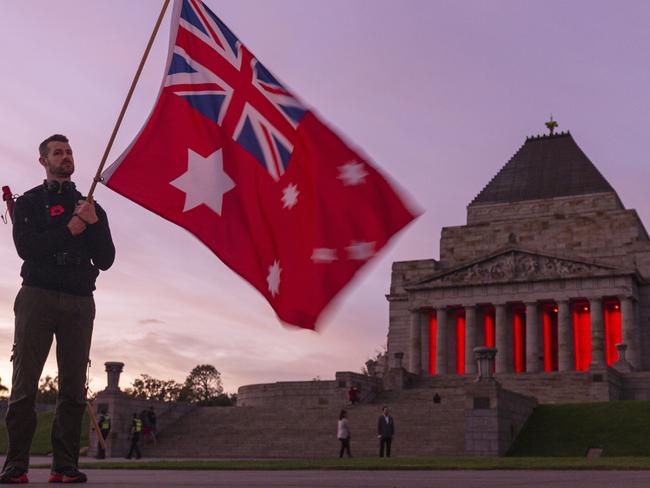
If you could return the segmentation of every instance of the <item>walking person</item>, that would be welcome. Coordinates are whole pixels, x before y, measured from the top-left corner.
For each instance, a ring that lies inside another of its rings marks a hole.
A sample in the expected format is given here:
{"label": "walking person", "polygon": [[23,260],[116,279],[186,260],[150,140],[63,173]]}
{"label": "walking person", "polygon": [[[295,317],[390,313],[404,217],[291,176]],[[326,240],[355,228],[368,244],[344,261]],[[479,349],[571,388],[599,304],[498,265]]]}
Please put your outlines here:
{"label": "walking person", "polygon": [[392,440],[395,431],[393,418],[390,414],[388,409],[385,405],[383,408],[382,415],[379,416],[377,424],[378,437],[380,441],[379,457],[384,457],[384,451],[387,458],[390,457]]}
{"label": "walking person", "polygon": [[145,446],[150,436],[151,432],[149,421],[149,415],[147,409],[143,409],[139,414],[139,418],[142,422],[142,438],[143,446]]}
{"label": "walking person", "polygon": [[53,455],[50,482],[86,482],[87,476],[78,470],[78,463],[83,413],[86,405],[86,376],[95,312],[93,293],[97,276],[113,264],[115,253],[106,214],[100,206],[80,194],[71,180],[75,165],[73,153],[67,137],[56,133],[39,144],[39,162],[45,171],[46,180],[17,199],[13,211],[13,238],[18,254],[23,261],[21,269],[22,286],[14,302],[15,319],[12,385],[7,414],[5,418],[9,443],[0,484],[26,483],[31,446],[37,423],[35,403],[39,380],[55,335],[59,385],[56,409],[51,434]]}
{"label": "walking person", "polygon": [[[106,444],[108,437],[111,427],[111,418],[107,412],[105,408],[101,413],[101,414],[98,420],[98,424],[100,429],[100,434]],[[99,459],[105,459],[105,451],[98,439],[97,453],[96,458]]]}
{"label": "walking person", "polygon": [[348,457],[352,457],[350,450],[350,444],[351,434],[346,410],[342,409],[340,413],[338,422],[337,431],[337,436],[339,440],[341,445],[339,454],[339,458],[342,458],[345,451],[347,451]]}
{"label": "walking person", "polygon": [[151,436],[154,446],[156,445],[157,435],[157,419],[153,405],[152,407],[151,405],[147,413],[148,415],[148,419],[150,428],[150,432]]}
{"label": "walking person", "polygon": [[358,397],[359,391],[356,387],[352,386],[351,385],[348,391],[348,399],[351,406],[353,406],[360,401]]}
{"label": "walking person", "polygon": [[126,458],[130,459],[135,453],[136,459],[140,459],[142,456],[139,447],[140,436],[142,432],[143,428],[143,424],[137,413],[133,413],[131,425],[129,435],[131,441],[129,450]]}

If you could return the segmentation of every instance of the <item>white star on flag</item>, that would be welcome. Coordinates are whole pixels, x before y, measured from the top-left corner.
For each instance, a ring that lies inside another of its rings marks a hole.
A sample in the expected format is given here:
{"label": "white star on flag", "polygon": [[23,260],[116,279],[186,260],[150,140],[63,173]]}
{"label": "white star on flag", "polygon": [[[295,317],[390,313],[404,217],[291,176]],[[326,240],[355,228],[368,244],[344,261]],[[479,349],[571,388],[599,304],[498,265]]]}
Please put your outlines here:
{"label": "white star on flag", "polygon": [[364,164],[353,160],[345,164],[338,167],[340,173],[337,178],[343,181],[344,186],[353,186],[365,183],[365,177],[370,174],[364,169]]}
{"label": "white star on flag", "polygon": [[352,241],[349,246],[345,247],[348,253],[348,257],[353,260],[367,260],[375,254],[374,247],[376,242],[366,242]]}
{"label": "white star on flag", "polygon": [[185,193],[184,213],[204,203],[218,215],[221,215],[223,199],[223,195],[236,186],[232,179],[223,171],[223,158],[221,148],[205,158],[188,148],[188,156],[187,171],[169,183]]}
{"label": "white star on flag", "polygon": [[315,263],[330,263],[337,260],[336,249],[326,248],[314,248],[311,258]]}
{"label": "white star on flag", "polygon": [[269,271],[266,279],[268,286],[269,291],[273,297],[278,294],[279,290],[280,282],[280,277],[282,269],[279,265],[279,261],[275,260],[273,265],[269,266]]}
{"label": "white star on flag", "polygon": [[298,190],[296,185],[292,183],[287,186],[283,191],[282,201],[283,203],[283,208],[288,208],[290,209],[297,204],[297,198],[300,193]]}

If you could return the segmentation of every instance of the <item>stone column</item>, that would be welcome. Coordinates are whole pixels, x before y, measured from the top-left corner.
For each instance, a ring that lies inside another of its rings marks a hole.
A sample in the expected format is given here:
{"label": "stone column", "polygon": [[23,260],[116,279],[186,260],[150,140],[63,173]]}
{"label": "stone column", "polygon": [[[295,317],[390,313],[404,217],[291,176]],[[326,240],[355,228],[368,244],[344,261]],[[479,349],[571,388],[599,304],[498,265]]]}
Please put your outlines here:
{"label": "stone column", "polygon": [[627,345],[623,343],[620,343],[615,346],[618,354],[618,358],[616,362],[612,366],[613,368],[622,373],[632,372],[633,368],[626,358]]}
{"label": "stone column", "polygon": [[495,348],[481,347],[476,347],[473,352],[474,358],[478,365],[478,381],[493,381],[493,369],[495,360],[495,356],[497,352]]}
{"label": "stone column", "polygon": [[411,312],[410,321],[410,336],[409,359],[409,372],[420,375],[421,371],[421,334],[420,315],[420,311],[416,310]]}
{"label": "stone column", "polygon": [[574,337],[570,309],[568,300],[557,300],[558,312],[558,371],[562,372],[569,371],[573,371],[575,368],[574,343]]}
{"label": "stone column", "polygon": [[477,347],[477,336],[476,305],[465,306],[465,374],[473,375],[476,374],[477,368],[477,364],[474,352],[474,348]]}
{"label": "stone column", "polygon": [[105,391],[110,392],[116,392],[120,391],[119,384],[120,375],[123,370],[124,364],[123,362],[105,362],[105,369],[107,373],[107,386]]}
{"label": "stone column", "polygon": [[422,312],[420,319],[421,333],[421,367],[422,373],[428,376],[429,375],[430,355],[430,311]]}
{"label": "stone column", "polygon": [[541,354],[540,347],[540,332],[538,307],[536,302],[526,303],[526,336],[525,340],[526,346],[526,372],[536,373],[543,370],[540,358]]}
{"label": "stone column", "polygon": [[443,375],[447,374],[447,353],[446,349],[447,339],[447,312],[445,308],[436,308],[437,323],[436,350],[436,375]]}
{"label": "stone column", "polygon": [[630,297],[620,297],[621,313],[622,343],[627,344],[627,350],[626,359],[635,370],[640,369],[639,344],[639,330],[637,326],[634,300]]}
{"label": "stone column", "polygon": [[496,373],[505,373],[513,371],[510,362],[510,356],[509,351],[511,347],[509,339],[510,336],[508,328],[505,304],[497,304],[495,307],[495,343],[497,351],[496,358]]}
{"label": "stone column", "polygon": [[602,298],[589,298],[590,308],[591,336],[592,361],[590,365],[590,369],[598,369],[606,367],[605,344],[605,336],[603,316]]}

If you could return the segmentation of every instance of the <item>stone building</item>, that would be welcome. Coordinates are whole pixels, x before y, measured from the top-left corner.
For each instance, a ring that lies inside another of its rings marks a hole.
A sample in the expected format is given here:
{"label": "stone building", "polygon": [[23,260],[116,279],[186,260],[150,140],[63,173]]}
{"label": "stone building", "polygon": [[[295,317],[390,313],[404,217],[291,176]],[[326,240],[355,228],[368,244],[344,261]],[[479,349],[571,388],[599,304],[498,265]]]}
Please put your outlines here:
{"label": "stone building", "polygon": [[[389,296],[388,366],[381,376],[369,362],[368,375],[338,371],[334,380],[282,382],[241,386],[236,407],[195,408],[191,405],[157,405],[160,437],[144,454],[155,457],[329,457],[338,450],[338,442],[333,433],[341,408],[347,409],[353,426],[355,455],[373,456],[377,449],[377,419],[382,405],[389,405],[400,427],[394,446],[401,456],[492,456],[505,454],[537,404],[606,401],[622,399],[650,400],[650,239],[636,212],[625,208],[616,192],[585,155],[568,132],[528,138],[523,145],[468,206],[467,224],[441,230],[440,259],[394,262]],[[115,373],[122,363],[107,363],[109,387],[96,398],[97,409],[105,409],[116,420],[107,455],[121,455],[128,446],[128,415],[142,407],[118,390]],[[360,404],[348,405],[347,390],[352,385],[360,391]],[[474,350],[477,346],[481,373],[477,382]]]}
{"label": "stone building", "polygon": [[439,259],[397,262],[393,265],[390,292],[387,296],[390,307],[388,342],[389,358],[403,353],[404,369],[421,376],[477,373],[472,348],[484,345],[497,348],[496,373],[559,372],[602,370],[614,365],[621,371],[650,371],[650,243],[647,232],[635,210],[625,208],[620,197],[567,132],[555,134],[527,138],[524,144],[468,205],[466,225],[442,228]]}

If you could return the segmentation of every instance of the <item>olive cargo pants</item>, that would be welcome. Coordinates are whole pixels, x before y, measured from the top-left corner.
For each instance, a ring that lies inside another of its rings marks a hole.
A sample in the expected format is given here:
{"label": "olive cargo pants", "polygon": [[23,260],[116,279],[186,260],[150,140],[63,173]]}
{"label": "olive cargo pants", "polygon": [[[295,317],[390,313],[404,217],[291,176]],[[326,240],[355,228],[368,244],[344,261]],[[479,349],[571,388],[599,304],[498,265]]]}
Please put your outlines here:
{"label": "olive cargo pants", "polygon": [[76,467],[78,463],[81,426],[85,405],[85,391],[86,371],[90,348],[95,308],[93,296],[79,296],[33,287],[23,286],[17,295],[14,306],[15,322],[12,387],[6,419],[9,442],[9,448],[4,468],[19,467],[27,470],[31,445],[37,422],[35,403],[39,380],[53,340],[56,335],[56,352],[59,380],[59,391],[51,435],[53,451],[53,469]]}

